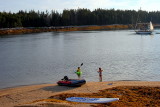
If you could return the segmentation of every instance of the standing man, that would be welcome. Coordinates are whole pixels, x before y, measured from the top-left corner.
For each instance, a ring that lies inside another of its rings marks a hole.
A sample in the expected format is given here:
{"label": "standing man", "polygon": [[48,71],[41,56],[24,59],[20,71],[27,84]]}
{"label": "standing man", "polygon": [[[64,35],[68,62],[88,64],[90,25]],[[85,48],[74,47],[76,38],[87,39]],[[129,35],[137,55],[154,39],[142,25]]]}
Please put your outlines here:
{"label": "standing man", "polygon": [[103,71],[100,67],[98,71],[97,71],[99,74],[99,81],[102,82],[102,71]]}

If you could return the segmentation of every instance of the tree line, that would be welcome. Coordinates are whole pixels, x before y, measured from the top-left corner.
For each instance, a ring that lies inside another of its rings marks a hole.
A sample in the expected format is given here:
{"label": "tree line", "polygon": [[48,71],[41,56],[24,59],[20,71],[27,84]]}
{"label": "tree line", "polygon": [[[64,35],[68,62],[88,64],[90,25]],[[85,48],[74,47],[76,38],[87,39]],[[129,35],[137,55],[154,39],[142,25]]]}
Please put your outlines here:
{"label": "tree line", "polygon": [[78,8],[80,9],[64,9],[62,13],[56,12],[58,11],[53,10],[50,12],[47,11],[43,12],[38,11],[36,12],[33,10],[29,11],[29,12],[21,10],[20,11],[16,13],[6,12],[0,12],[0,28],[5,28],[24,27],[40,27],[59,26],[71,26],[90,25],[101,25],[120,24],[134,24],[137,22],[147,22],[151,21],[154,23],[159,24],[160,22],[160,11],[154,11],[150,12],[146,11],[139,10],[141,11],[129,10],[125,10],[105,9],[96,9],[92,11],[88,9],[82,9]]}

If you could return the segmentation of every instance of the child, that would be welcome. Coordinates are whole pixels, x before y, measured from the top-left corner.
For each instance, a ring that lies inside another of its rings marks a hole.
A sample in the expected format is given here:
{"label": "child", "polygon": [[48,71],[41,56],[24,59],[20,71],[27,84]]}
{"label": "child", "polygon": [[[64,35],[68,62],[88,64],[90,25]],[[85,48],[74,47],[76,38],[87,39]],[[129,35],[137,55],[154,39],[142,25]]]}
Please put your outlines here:
{"label": "child", "polygon": [[99,74],[99,81],[102,82],[102,71],[104,71],[100,68],[99,67],[99,71],[97,71]]}
{"label": "child", "polygon": [[79,80],[81,77],[82,72],[81,71],[79,66],[77,70],[75,73],[77,74]]}

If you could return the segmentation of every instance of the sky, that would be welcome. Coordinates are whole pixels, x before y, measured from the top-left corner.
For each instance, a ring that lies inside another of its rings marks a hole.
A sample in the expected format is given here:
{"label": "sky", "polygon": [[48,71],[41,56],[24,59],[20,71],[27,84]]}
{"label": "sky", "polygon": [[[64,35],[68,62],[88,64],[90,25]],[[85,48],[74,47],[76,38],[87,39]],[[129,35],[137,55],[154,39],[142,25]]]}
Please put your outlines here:
{"label": "sky", "polygon": [[65,9],[71,9],[86,8],[91,10],[92,11],[95,9],[99,8],[104,9],[113,9],[113,7],[116,11],[117,9],[124,10],[136,10],[136,11],[140,9],[141,7],[141,10],[152,11],[160,11],[160,0],[0,0],[0,12],[4,12],[2,11],[9,12],[9,11],[12,12],[16,13],[20,10],[28,11],[33,10],[38,11],[46,11],[46,10],[50,12],[51,10],[55,10],[59,12],[61,12]]}

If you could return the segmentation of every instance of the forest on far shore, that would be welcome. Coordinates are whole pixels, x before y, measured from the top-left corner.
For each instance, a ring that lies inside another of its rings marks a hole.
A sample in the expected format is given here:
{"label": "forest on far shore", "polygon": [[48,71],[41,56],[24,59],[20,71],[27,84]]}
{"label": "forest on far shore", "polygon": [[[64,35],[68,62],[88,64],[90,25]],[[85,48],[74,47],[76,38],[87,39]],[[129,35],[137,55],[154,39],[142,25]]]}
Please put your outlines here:
{"label": "forest on far shore", "polygon": [[160,24],[160,11],[153,11],[151,12],[139,10],[140,11],[130,10],[125,10],[105,9],[96,9],[92,11],[88,9],[82,9],[78,8],[80,9],[68,9],[70,10],[64,9],[62,13],[56,12],[58,11],[53,10],[50,12],[47,11],[47,10],[44,12],[37,11],[37,12],[33,10],[29,11],[29,12],[21,10],[20,11],[16,13],[6,12],[0,12],[0,28],[5,28],[24,27],[40,27],[59,26],[72,26],[91,25],[101,25],[120,24],[134,24],[137,22],[147,22],[152,21],[153,24]]}

